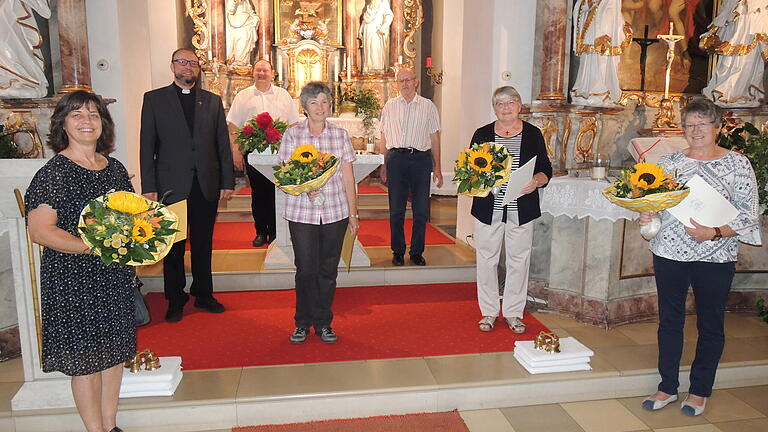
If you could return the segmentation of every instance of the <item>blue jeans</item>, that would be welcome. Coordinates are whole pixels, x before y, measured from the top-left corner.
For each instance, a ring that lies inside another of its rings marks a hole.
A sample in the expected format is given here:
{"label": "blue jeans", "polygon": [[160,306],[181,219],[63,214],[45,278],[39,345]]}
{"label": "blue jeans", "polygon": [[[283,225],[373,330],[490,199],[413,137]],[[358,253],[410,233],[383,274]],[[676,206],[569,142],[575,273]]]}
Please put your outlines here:
{"label": "blue jeans", "polygon": [[689,394],[708,398],[711,394],[717,368],[724,346],[724,315],[726,299],[735,273],[735,262],[718,263],[700,262],[682,262],[664,258],[654,255],[653,259],[658,296],[659,312],[658,345],[659,353],[658,368],[662,379],[657,389],[668,394],[677,394],[679,384],[678,377],[684,339],[685,303],[689,286],[692,287],[695,300],[698,335],[695,358],[691,366]]}
{"label": "blue jeans", "polygon": [[391,236],[391,247],[394,254],[404,255],[406,246],[404,228],[407,200],[410,192],[412,201],[413,225],[410,246],[410,255],[422,255],[425,247],[425,237],[426,225],[429,214],[429,202],[430,182],[433,163],[431,151],[407,153],[390,150],[387,155],[386,164]]}

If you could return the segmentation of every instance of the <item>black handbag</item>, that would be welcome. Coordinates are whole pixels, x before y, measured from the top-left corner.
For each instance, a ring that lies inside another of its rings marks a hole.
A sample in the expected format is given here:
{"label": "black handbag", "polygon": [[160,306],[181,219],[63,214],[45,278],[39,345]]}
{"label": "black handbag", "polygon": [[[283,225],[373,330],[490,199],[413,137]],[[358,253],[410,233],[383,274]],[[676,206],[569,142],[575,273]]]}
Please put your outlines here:
{"label": "black handbag", "polygon": [[141,291],[143,284],[137,276],[135,276],[134,291],[133,289],[134,298],[135,312],[134,323],[136,327],[140,327],[150,323],[151,318],[148,305]]}

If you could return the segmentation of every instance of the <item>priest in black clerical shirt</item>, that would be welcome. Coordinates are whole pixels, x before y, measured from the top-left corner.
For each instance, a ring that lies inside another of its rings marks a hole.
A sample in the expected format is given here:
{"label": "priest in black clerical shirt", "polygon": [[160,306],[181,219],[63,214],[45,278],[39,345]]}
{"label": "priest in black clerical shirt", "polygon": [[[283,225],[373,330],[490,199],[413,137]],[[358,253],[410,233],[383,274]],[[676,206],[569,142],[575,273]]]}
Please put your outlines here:
{"label": "priest in black clerical shirt", "polygon": [[[141,116],[140,149],[141,181],[142,193],[148,198],[155,200],[167,193],[166,205],[187,199],[188,236],[190,243],[193,281],[189,293],[195,297],[195,306],[213,313],[224,313],[224,306],[213,297],[211,262],[213,229],[219,200],[230,198],[234,188],[233,165],[224,110],[220,97],[198,87],[200,65],[194,51],[183,48],[174,52],[171,58],[171,70],[175,78],[171,85],[145,93]],[[185,241],[178,241],[163,260],[165,295],[169,305],[165,318],[169,323],[182,320],[184,306],[189,299],[184,290],[186,282],[184,267]]]}

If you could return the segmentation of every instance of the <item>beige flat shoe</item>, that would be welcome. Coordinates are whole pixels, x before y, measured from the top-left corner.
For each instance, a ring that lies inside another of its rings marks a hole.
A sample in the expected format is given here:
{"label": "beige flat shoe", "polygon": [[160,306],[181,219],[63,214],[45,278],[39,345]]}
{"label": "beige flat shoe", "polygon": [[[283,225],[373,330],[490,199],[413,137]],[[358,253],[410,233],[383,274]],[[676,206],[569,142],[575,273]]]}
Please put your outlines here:
{"label": "beige flat shoe", "polygon": [[526,330],[526,326],[519,318],[515,317],[513,318],[505,318],[506,323],[513,332],[517,334],[524,334]]}
{"label": "beige flat shoe", "polygon": [[496,319],[496,317],[486,316],[484,316],[478,323],[479,329],[484,332],[489,332],[493,329]]}

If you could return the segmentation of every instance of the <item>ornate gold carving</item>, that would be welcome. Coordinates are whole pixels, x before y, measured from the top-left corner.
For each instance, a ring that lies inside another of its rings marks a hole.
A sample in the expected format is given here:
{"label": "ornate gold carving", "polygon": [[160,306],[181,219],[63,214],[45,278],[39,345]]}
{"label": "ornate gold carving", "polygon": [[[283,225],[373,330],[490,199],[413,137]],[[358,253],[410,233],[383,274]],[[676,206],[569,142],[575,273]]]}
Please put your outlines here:
{"label": "ornate gold carving", "polygon": [[124,367],[128,369],[133,373],[138,373],[142,368],[147,371],[157,370],[161,367],[160,362],[158,357],[148,349],[136,353],[133,358],[129,359],[124,363]]}
{"label": "ornate gold carving", "polygon": [[[580,122],[580,128],[575,141],[575,156],[574,160],[577,162],[584,162],[589,159],[594,143],[596,136],[598,125],[596,117],[590,117],[583,117]],[[577,160],[576,156],[582,158]],[[589,139],[585,139],[588,135]]]}
{"label": "ornate gold carving", "polygon": [[307,1],[300,1],[300,7],[294,13],[297,17],[292,23],[289,30],[289,34],[281,43],[295,43],[304,39],[312,39],[322,43],[326,43],[328,39],[328,29],[327,24],[330,19],[321,20],[318,15],[318,10],[324,3],[317,1],[313,2]]}
{"label": "ornate gold carving", "polygon": [[403,11],[406,23],[404,43],[403,48],[406,58],[404,65],[410,68],[414,68],[415,64],[414,61],[416,54],[415,34],[424,22],[422,0],[404,0],[403,4],[404,8]]}
{"label": "ornate gold carving", "polygon": [[534,348],[537,350],[543,350],[547,352],[554,353],[560,353],[560,348],[559,337],[553,332],[549,332],[541,331],[534,342]]}
{"label": "ornate gold carving", "polygon": [[675,115],[673,108],[674,108],[673,103],[671,99],[666,98],[661,100],[659,107],[659,111],[657,113],[653,123],[653,128],[665,128],[674,129],[680,127],[674,120]]}
{"label": "ornate gold carving", "polygon": [[542,100],[565,100],[566,98],[565,94],[561,92],[546,92],[544,93],[540,93],[537,98],[537,99]]}
{"label": "ornate gold carving", "polygon": [[541,118],[542,120],[546,120],[546,122],[540,129],[544,137],[547,153],[550,158],[554,156],[554,153],[552,145],[552,137],[557,131],[556,120],[554,116],[546,116]]}
{"label": "ornate gold carving", "polygon": [[[39,136],[35,122],[33,117],[29,116],[28,120],[24,118],[31,114],[29,111],[12,111],[8,116],[3,123],[3,131],[2,135],[12,135],[12,143],[22,158],[36,158],[44,156],[42,143]],[[20,147],[14,136],[18,134],[26,134],[29,138],[30,145],[28,149]]]}
{"label": "ornate gold carving", "polygon": [[[25,232],[27,245],[28,265],[28,269],[30,276],[30,284],[32,292],[33,311],[37,342],[38,354],[38,358],[42,359],[42,324],[41,319],[40,296],[37,284],[37,267],[35,263],[35,258],[33,244],[28,229],[25,228]],[[22,218],[26,218],[26,207],[21,193],[19,189],[15,188],[14,193],[20,213]]]}
{"label": "ornate gold carving", "polygon": [[206,0],[185,0],[187,14],[192,20],[194,25],[193,29],[195,33],[192,38],[192,43],[195,49],[195,53],[203,67],[208,63],[208,57],[207,52],[209,40],[209,32],[207,22],[207,14],[208,6]]}
{"label": "ornate gold carving", "polygon": [[[629,101],[636,100],[638,105],[639,106],[644,105],[650,107],[659,108],[662,99],[664,98],[663,93],[632,91],[623,91],[620,99],[619,104],[625,107]],[[682,104],[689,98],[687,95],[680,93],[670,93],[669,99],[673,101]]]}
{"label": "ornate gold carving", "polygon": [[[584,44],[583,40],[592,23],[594,16],[600,5],[594,5],[587,15],[583,24],[582,31],[577,33],[576,38],[576,48],[575,53],[578,55],[584,53],[597,53],[603,55],[621,55],[632,41],[633,32],[629,23],[625,22],[623,27],[624,39],[617,45],[612,45],[612,38],[608,35],[603,35],[596,37],[593,44]],[[578,19],[575,28],[579,28],[582,13],[582,9],[588,2],[582,2],[578,12]],[[596,0],[590,4],[600,3],[601,0]]]}
{"label": "ornate gold carving", "polygon": [[559,160],[560,160],[560,167],[562,170],[566,170],[567,164],[567,150],[569,142],[571,131],[572,125],[572,121],[569,115],[566,119],[566,124],[565,126],[561,152]]}

